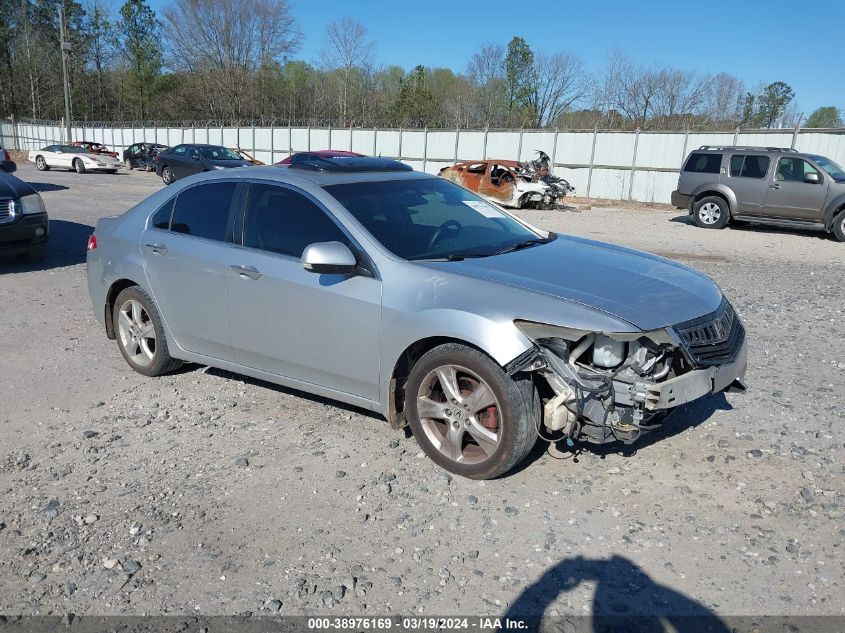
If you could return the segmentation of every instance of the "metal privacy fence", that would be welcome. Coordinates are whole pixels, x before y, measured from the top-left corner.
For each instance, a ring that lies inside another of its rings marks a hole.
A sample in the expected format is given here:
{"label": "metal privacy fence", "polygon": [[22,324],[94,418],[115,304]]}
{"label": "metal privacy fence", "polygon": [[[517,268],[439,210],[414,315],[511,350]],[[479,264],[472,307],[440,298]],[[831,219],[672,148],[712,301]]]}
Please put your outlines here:
{"label": "metal privacy fence", "polygon": [[[803,152],[822,154],[841,164],[845,164],[845,129],[734,130],[725,132],[572,130],[463,130],[348,128],[277,126],[225,126],[198,124],[180,127],[156,125],[73,124],[72,139],[99,142],[117,151],[139,142],[155,142],[173,146],[182,143],[208,143],[240,148],[266,163],[277,162],[296,150],[340,149],[400,159],[416,169],[432,173],[457,161],[487,158],[525,161],[534,158],[536,150],[545,151],[553,160],[555,172],[575,185],[578,196],[669,203],[671,191],[675,188],[679,166],[688,152],[703,145],[745,145],[795,148]],[[23,122],[1,121],[0,142],[4,147],[23,150],[36,149],[65,140],[66,133],[59,122]]]}

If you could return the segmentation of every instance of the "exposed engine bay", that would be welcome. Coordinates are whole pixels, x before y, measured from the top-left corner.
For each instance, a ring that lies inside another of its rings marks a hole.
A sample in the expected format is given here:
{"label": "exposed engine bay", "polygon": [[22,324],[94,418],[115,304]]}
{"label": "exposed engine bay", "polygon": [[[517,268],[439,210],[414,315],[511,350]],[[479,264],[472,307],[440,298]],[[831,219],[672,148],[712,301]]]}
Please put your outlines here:
{"label": "exposed engine bay", "polygon": [[[543,402],[541,437],[556,432],[559,437],[596,443],[619,441],[627,444],[635,441],[643,433],[659,427],[671,409],[708,394],[723,391],[745,391],[744,378],[747,363],[744,330],[728,304],[723,314],[701,326],[691,335],[682,327],[640,334],[585,333],[580,331],[528,322],[517,322],[517,326],[535,342],[534,348],[510,364],[509,371],[534,373],[547,388],[541,395]],[[718,348],[719,356],[702,354],[703,347]],[[699,330],[706,331],[712,338],[702,341]]]}

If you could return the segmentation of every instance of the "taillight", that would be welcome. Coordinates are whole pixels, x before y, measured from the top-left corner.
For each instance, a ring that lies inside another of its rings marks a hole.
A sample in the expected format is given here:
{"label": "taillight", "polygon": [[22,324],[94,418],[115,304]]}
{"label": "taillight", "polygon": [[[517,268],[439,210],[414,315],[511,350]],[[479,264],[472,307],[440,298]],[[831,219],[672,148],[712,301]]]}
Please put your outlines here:
{"label": "taillight", "polygon": [[96,249],[97,247],[97,240],[96,236],[92,234],[88,239],[87,246],[87,251],[91,251]]}

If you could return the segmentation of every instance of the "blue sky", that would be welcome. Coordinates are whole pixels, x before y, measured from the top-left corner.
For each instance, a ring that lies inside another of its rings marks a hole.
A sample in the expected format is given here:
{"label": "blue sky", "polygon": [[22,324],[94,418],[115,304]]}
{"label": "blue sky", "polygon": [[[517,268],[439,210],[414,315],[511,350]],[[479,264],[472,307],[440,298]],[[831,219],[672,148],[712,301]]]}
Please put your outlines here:
{"label": "blue sky", "polygon": [[[760,82],[785,81],[792,86],[805,116],[818,106],[835,105],[845,110],[845,49],[841,46],[845,17],[845,0],[827,0],[810,4],[781,0],[710,0],[695,2],[656,0],[614,0],[566,2],[551,0],[532,0],[525,2],[414,0],[288,0],[305,36],[297,58],[317,61],[327,23],[347,15],[365,24],[375,45],[375,63],[382,65],[446,67],[462,72],[470,55],[485,41],[506,42],[514,35],[523,36],[534,50],[565,51],[580,55],[591,70],[598,70],[613,49],[625,51],[639,61],[707,73],[726,71],[737,76],[752,88]],[[168,0],[150,0],[156,10],[168,4]]]}

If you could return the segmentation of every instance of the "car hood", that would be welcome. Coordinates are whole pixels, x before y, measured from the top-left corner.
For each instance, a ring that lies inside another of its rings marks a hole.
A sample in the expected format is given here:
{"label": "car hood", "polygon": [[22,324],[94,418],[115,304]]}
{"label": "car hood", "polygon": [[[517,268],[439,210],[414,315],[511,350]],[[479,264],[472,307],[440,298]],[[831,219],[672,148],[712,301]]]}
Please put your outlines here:
{"label": "car hood", "polygon": [[17,198],[35,193],[37,193],[35,189],[25,182],[18,178],[10,174],[4,172],[0,172],[0,197],[8,197]]}
{"label": "car hood", "polygon": [[[622,247],[584,239],[560,235],[553,242],[502,255],[450,262],[419,262],[443,271],[504,284],[582,304],[624,320],[644,331],[653,330],[687,321],[715,311],[722,301],[722,292],[709,277],[688,267],[664,258]],[[563,325],[567,323],[550,320],[550,324]],[[518,317],[518,306],[514,306],[514,313]]]}
{"label": "car hood", "polygon": [[242,160],[223,160],[207,159],[203,159],[206,164],[214,166],[218,166],[226,168],[233,168],[247,166],[251,165],[250,161]]}

